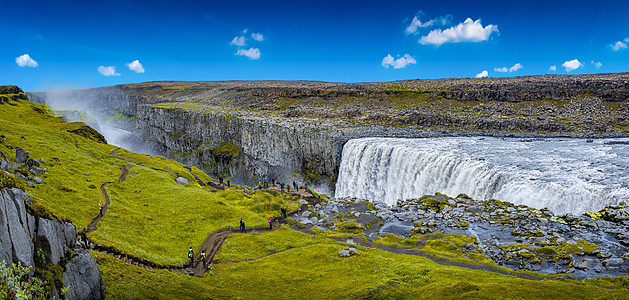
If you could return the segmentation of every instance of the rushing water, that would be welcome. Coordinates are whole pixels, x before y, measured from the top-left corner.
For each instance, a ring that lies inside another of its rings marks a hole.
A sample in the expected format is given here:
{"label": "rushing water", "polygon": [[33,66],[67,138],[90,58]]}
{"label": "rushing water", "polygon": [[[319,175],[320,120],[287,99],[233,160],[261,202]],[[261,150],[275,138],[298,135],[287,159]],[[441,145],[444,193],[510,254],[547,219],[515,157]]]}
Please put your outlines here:
{"label": "rushing water", "polygon": [[350,196],[393,204],[400,199],[408,199],[438,192],[453,196],[463,193],[480,200],[493,198],[540,208],[546,207],[556,213],[580,213],[599,210],[610,204],[629,204],[629,139],[598,139],[589,143],[584,139],[538,139],[492,138],[486,137],[462,138],[397,139],[391,138],[369,138],[349,140],[344,147],[335,196],[340,197]]}

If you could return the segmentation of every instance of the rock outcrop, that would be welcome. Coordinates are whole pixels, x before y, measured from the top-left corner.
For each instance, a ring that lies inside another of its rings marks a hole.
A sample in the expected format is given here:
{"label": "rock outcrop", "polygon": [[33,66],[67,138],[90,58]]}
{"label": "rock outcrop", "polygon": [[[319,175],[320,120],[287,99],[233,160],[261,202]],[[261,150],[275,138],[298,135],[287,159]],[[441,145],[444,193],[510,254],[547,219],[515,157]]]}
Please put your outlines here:
{"label": "rock outcrop", "polygon": [[[19,263],[26,266],[36,266],[36,255],[43,255],[46,261],[55,264],[61,263],[63,258],[70,259],[65,255],[75,246],[76,238],[76,229],[73,224],[34,216],[27,211],[26,204],[31,202],[30,196],[18,188],[1,188],[0,193],[0,260],[9,263]],[[77,250],[69,263],[65,265],[66,269],[63,275],[64,284],[70,288],[66,299],[104,299],[104,287],[98,267],[89,253],[83,250]]]}
{"label": "rock outcrop", "polygon": [[69,290],[66,294],[66,299],[71,300],[80,299],[93,300],[104,299],[105,295],[105,286],[101,277],[100,271],[93,258],[89,252],[85,250],[77,250],[74,254],[71,260],[66,265],[66,270],[63,274],[63,281],[65,286],[69,287]]}

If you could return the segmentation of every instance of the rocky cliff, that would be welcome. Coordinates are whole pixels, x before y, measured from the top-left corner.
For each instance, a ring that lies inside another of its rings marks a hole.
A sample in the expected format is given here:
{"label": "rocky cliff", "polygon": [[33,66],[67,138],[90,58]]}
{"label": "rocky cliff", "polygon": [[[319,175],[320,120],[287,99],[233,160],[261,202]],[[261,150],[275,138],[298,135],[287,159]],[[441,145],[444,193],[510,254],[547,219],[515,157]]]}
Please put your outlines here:
{"label": "rocky cliff", "polygon": [[34,93],[28,93],[31,101],[44,102],[57,109],[82,110],[96,116],[99,122],[132,131],[132,137],[118,143],[133,150],[163,154],[182,162],[198,165],[213,173],[228,176],[240,175],[244,178],[290,179],[290,173],[316,180],[332,179],[336,176],[343,144],[350,138],[374,136],[387,137],[413,137],[455,135],[546,136],[607,137],[626,136],[629,132],[629,73],[580,75],[550,75],[507,78],[412,80],[378,83],[338,83],[299,81],[156,82],[89,89]]}
{"label": "rocky cliff", "polygon": [[[50,282],[52,290],[50,296],[58,296],[62,287],[68,287],[68,293],[65,295],[66,299],[104,299],[104,285],[98,268],[88,251],[77,249],[73,251],[77,246],[76,229],[74,225],[54,219],[48,219],[36,216],[33,210],[27,209],[27,204],[32,204],[30,196],[20,189],[16,188],[1,188],[0,193],[0,260],[9,263],[21,264],[25,266],[37,266],[35,274],[53,273],[52,276],[61,276],[64,282],[62,286]],[[53,274],[63,270],[62,274]],[[55,265],[59,266],[63,269],[57,269]]]}

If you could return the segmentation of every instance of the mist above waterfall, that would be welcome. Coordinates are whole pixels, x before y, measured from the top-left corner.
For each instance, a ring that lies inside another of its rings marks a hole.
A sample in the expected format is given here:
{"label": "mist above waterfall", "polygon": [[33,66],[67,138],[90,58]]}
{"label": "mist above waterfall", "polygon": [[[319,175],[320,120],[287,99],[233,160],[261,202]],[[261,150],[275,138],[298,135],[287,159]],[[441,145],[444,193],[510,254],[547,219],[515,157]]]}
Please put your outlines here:
{"label": "mist above waterfall", "polygon": [[92,127],[102,134],[109,144],[121,147],[134,152],[155,155],[159,154],[154,145],[147,141],[143,134],[136,130],[132,120],[120,112],[107,105],[102,104],[99,95],[95,96],[88,93],[81,93],[80,90],[61,90],[59,91],[54,91],[34,93],[30,93],[29,97],[31,101],[45,103],[53,109],[57,111],[57,115],[61,115],[69,122],[83,122]]}
{"label": "mist above waterfall", "polygon": [[454,196],[462,192],[478,200],[494,198],[537,208],[548,208],[557,213],[580,213],[599,210],[610,204],[629,204],[629,150],[628,139],[602,139],[589,143],[584,139],[540,139],[526,140],[476,137],[478,138],[437,138],[415,139],[369,138],[349,140],[344,147],[335,196],[340,197],[350,196],[393,204],[398,200],[418,197],[439,192]]}

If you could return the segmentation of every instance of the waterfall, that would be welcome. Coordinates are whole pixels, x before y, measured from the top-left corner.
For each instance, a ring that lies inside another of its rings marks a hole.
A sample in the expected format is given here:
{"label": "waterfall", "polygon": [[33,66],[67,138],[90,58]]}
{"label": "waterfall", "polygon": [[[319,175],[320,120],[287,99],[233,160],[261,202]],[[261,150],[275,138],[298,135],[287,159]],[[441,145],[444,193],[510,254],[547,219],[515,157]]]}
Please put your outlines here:
{"label": "waterfall", "polygon": [[348,196],[394,204],[397,200],[413,198],[438,192],[453,196],[464,193],[477,200],[493,198],[538,208],[547,208],[556,213],[580,213],[599,210],[610,204],[629,204],[629,146],[624,139],[602,139],[589,143],[582,139],[537,139],[531,140],[487,138],[481,137],[467,138],[437,138],[415,139],[369,138],[349,140],[344,147],[335,194],[337,198]]}

